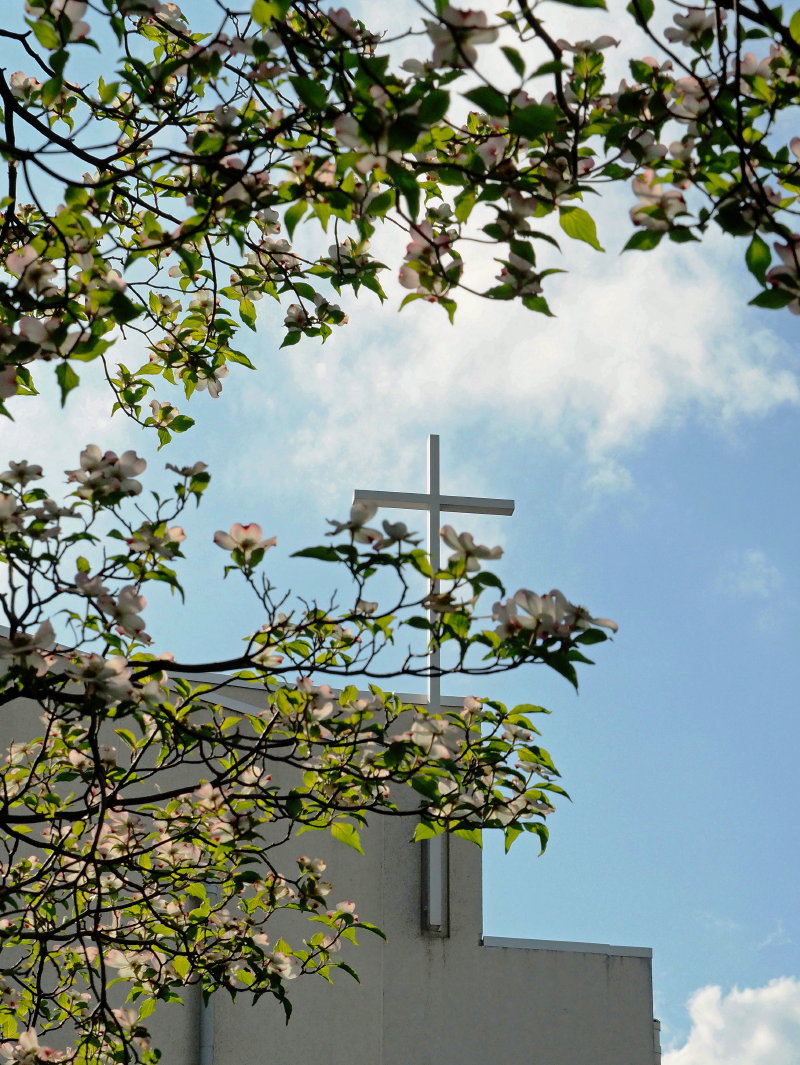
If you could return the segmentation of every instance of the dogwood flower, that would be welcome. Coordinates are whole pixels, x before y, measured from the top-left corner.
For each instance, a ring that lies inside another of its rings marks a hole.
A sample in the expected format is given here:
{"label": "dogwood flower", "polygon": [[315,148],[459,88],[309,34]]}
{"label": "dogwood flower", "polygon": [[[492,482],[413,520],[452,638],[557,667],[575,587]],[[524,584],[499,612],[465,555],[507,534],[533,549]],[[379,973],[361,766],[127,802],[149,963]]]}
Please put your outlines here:
{"label": "dogwood flower", "polygon": [[405,542],[413,546],[418,546],[421,542],[420,538],[415,539],[416,534],[410,532],[406,524],[400,521],[393,523],[383,519],[382,524],[385,536],[373,544],[376,550],[383,550],[387,547],[393,544],[400,544]]}
{"label": "dogwood flower", "polygon": [[766,276],[767,282],[776,288],[784,290],[792,294],[794,298],[787,305],[790,312],[800,316],[800,235],[792,234],[786,244],[776,243],[774,249],[782,262],[769,270]]}
{"label": "dogwood flower", "polygon": [[263,540],[263,531],[260,525],[253,523],[242,525],[237,523],[231,526],[229,534],[218,530],[214,535],[213,540],[217,545],[230,552],[236,551],[241,554],[246,563],[256,551],[266,551],[275,546],[278,540],[274,537]]}
{"label": "dogwood flower", "polygon": [[494,603],[493,616],[499,623],[495,631],[504,638],[515,635],[524,630],[530,632],[533,639],[566,638],[594,627],[604,627],[616,633],[618,625],[609,619],[592,617],[584,607],[573,605],[557,588],[542,596],[526,589],[519,589],[512,598],[503,603]]}
{"label": "dogwood flower", "polygon": [[9,77],[9,83],[12,94],[19,99],[25,99],[42,86],[42,83],[32,76],[27,76],[21,71],[16,71]]}
{"label": "dogwood flower", "polygon": [[599,52],[607,48],[619,46],[620,41],[607,35],[603,35],[593,40],[582,40],[572,44],[563,39],[558,39],[556,43],[563,51],[568,51],[578,55],[586,55]]}
{"label": "dogwood flower", "polygon": [[378,509],[376,505],[356,501],[351,507],[349,521],[341,522],[331,519],[327,519],[328,524],[332,525],[333,529],[325,535],[334,536],[346,531],[351,533],[351,537],[355,542],[368,543],[374,543],[381,540],[381,535],[378,530],[367,527],[366,523],[374,516]]}
{"label": "dogwood flower", "polygon": [[7,1041],[0,1045],[0,1051],[4,1055],[6,1065],[36,1065],[40,1062],[54,1056],[52,1049],[40,1046],[36,1032],[33,1028],[29,1028],[19,1036],[19,1041],[15,1044]]}
{"label": "dogwood flower", "polygon": [[328,18],[335,29],[341,35],[351,39],[357,39],[359,34],[359,29],[357,23],[347,8],[343,7],[338,9],[330,8],[327,13]]}
{"label": "dogwood flower", "polygon": [[63,16],[70,22],[71,28],[69,37],[70,41],[82,40],[90,33],[90,27],[83,19],[88,5],[86,0],[50,0],[50,13],[56,18]]}
{"label": "dogwood flower", "polygon": [[503,283],[511,285],[518,295],[535,295],[541,293],[542,287],[539,277],[533,264],[526,259],[509,250],[507,259],[503,260],[503,266],[496,278]]}
{"label": "dogwood flower", "polygon": [[165,529],[164,533],[157,536],[152,526],[142,525],[127,541],[130,551],[137,553],[148,552],[163,558],[173,558],[181,542],[187,538],[181,526],[173,526]]}
{"label": "dogwood flower", "polygon": [[47,656],[43,653],[50,649],[55,642],[55,634],[50,622],[46,619],[33,634],[18,632],[8,637],[0,637],[0,662],[9,661],[23,667],[35,667],[39,673]]}
{"label": "dogwood flower", "polygon": [[490,137],[477,147],[476,153],[482,160],[487,169],[497,166],[504,158],[509,146],[507,138],[503,136],[498,135]]}
{"label": "dogwood flower", "polygon": [[198,375],[198,379],[194,387],[198,391],[208,390],[208,393],[211,398],[218,398],[222,390],[221,380],[228,376],[229,370],[227,366],[224,365],[215,369],[210,373],[205,373]]}
{"label": "dogwood flower", "polygon": [[0,474],[0,482],[7,484],[17,484],[24,486],[31,482],[43,478],[42,466],[30,464],[25,459],[18,462],[12,461],[9,462],[9,469]]}
{"label": "dogwood flower", "polygon": [[452,753],[444,743],[444,738],[451,732],[451,724],[444,718],[418,717],[412,723],[408,737],[414,744],[421,748],[426,755],[432,758],[446,758],[451,757]]}
{"label": "dogwood flower", "polygon": [[467,572],[477,572],[480,568],[480,560],[493,560],[501,558],[504,550],[499,545],[491,548],[484,545],[475,544],[473,537],[470,533],[457,533],[451,525],[444,525],[440,531],[441,538],[455,552],[448,557],[451,564],[464,559]]}
{"label": "dogwood flower", "polygon": [[8,535],[22,529],[22,519],[17,501],[12,495],[4,493],[0,493],[0,532],[4,535]]}
{"label": "dogwood flower", "polygon": [[84,499],[102,499],[108,496],[118,495],[138,495],[141,491],[141,483],[134,478],[146,468],[146,460],[139,458],[131,449],[118,456],[114,451],[101,452],[97,445],[90,444],[81,453],[80,458],[81,468],[67,472],[68,481],[76,482],[80,485],[75,494]]}
{"label": "dogwood flower", "polygon": [[138,594],[137,589],[133,586],[125,586],[120,592],[115,602],[112,603],[110,613],[119,626],[120,631],[127,635],[134,636],[146,643],[150,643],[150,638],[144,631],[144,621],[139,613],[146,605],[146,600]]}
{"label": "dogwood flower", "polygon": [[634,224],[658,231],[665,231],[671,228],[676,217],[687,212],[684,198],[680,190],[673,185],[657,182],[654,171],[647,169],[640,176],[633,179],[632,187],[640,205],[630,209],[630,216]]}
{"label": "dogwood flower", "polygon": [[689,77],[677,79],[672,90],[672,100],[670,104],[670,111],[672,115],[682,121],[693,122],[708,110],[710,103],[709,97],[715,85],[710,80],[704,83],[695,78]]}
{"label": "dogwood flower", "polygon": [[439,67],[465,68],[473,65],[477,58],[476,44],[490,43],[497,39],[498,31],[494,28],[489,28],[487,14],[482,11],[456,8],[448,3],[441,13],[442,22],[425,21],[427,32],[434,46],[431,64],[434,68]]}
{"label": "dogwood flower", "polygon": [[[706,32],[715,30],[717,26],[717,9],[713,7],[709,9],[697,8],[688,8],[684,14],[677,14],[672,18],[677,28],[669,27],[664,32],[665,37],[672,43],[686,43],[691,44],[697,42]],[[720,18],[724,21],[725,15],[723,11]]]}
{"label": "dogwood flower", "polygon": [[152,413],[152,417],[154,424],[164,427],[169,426],[179,414],[178,409],[168,402],[163,402],[153,399],[149,403]]}
{"label": "dogwood flower", "polygon": [[76,681],[85,685],[111,702],[133,696],[135,689],[131,682],[127,659],[121,656],[113,656],[107,659],[97,654],[80,654],[76,661],[68,663],[65,668],[65,673]]}
{"label": "dogwood flower", "polygon": [[33,292],[39,295],[46,296],[55,294],[57,290],[52,280],[56,274],[56,268],[51,262],[43,258],[30,244],[8,255],[5,262],[6,268],[10,273],[19,278],[19,284],[24,290]]}
{"label": "dogwood flower", "polygon": [[190,466],[179,467],[171,463],[167,463],[165,468],[172,471],[185,478],[192,478],[205,471],[209,467],[204,463],[199,461]]}

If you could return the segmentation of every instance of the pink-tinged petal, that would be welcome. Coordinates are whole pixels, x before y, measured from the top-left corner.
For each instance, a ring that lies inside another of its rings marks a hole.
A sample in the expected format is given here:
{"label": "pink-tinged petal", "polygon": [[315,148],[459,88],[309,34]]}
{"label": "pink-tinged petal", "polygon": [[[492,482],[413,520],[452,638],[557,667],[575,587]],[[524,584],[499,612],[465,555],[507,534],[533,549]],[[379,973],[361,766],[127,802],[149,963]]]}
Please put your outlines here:
{"label": "pink-tinged petal", "polygon": [[408,265],[403,265],[399,271],[398,280],[402,287],[412,290],[418,289],[420,285],[420,273]]}
{"label": "pink-tinged petal", "polygon": [[352,505],[350,513],[350,520],[352,524],[363,525],[375,515],[378,509],[377,505],[363,502],[357,502]]}
{"label": "pink-tinged petal", "polygon": [[542,601],[540,597],[531,591],[524,589],[519,589],[513,597],[514,602],[529,614],[534,617],[538,616],[542,610]]}
{"label": "pink-tinged petal", "polygon": [[790,140],[789,145],[790,150],[795,157],[800,161],[800,137],[795,137]]}
{"label": "pink-tinged petal", "polygon": [[440,531],[440,536],[447,545],[454,550],[458,551],[462,551],[462,545],[457,534],[452,526],[448,524],[442,527]]}
{"label": "pink-tinged petal", "polygon": [[246,540],[260,540],[263,534],[263,530],[258,524],[252,523],[245,526],[237,523],[232,526],[230,532],[232,537],[240,543]]}
{"label": "pink-tinged petal", "polygon": [[8,398],[16,394],[18,390],[17,375],[17,368],[14,366],[6,366],[0,373],[0,400]]}
{"label": "pink-tinged petal", "polygon": [[39,258],[38,254],[32,246],[29,245],[19,250],[11,253],[6,257],[6,267],[9,272],[19,277],[24,273],[28,266]]}
{"label": "pink-tinged petal", "polygon": [[238,546],[237,543],[229,534],[222,531],[217,531],[214,535],[213,542],[225,550],[230,551],[234,550]]}
{"label": "pink-tinged petal", "polygon": [[793,234],[788,243],[784,244],[778,243],[774,244],[774,249],[784,264],[792,270],[797,272],[798,264],[798,259],[800,259],[800,237]]}

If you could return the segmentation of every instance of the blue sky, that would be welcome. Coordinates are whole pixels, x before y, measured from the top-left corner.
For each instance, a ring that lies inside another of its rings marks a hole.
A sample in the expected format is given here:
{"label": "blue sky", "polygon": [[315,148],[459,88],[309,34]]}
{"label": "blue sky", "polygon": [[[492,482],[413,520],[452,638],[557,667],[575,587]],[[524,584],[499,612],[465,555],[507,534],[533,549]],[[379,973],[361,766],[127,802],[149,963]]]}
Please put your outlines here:
{"label": "blue sky", "polygon": [[[147,626],[162,647],[199,659],[237,651],[230,634],[261,623],[232,584],[219,588],[224,555],[210,543],[215,529],[255,520],[280,541],[270,560],[276,581],[314,589],[316,568],[287,561],[292,549],[320,540],[326,517],[344,517],[354,487],[423,490],[427,433],[441,434],[443,491],[515,497],[515,517],[470,519],[461,525],[506,548],[500,572],[510,586],[555,587],[621,625],[618,637],[598,650],[596,667],[584,672],[580,696],[539,670],[482,684],[451,682],[450,691],[542,703],[553,710],[543,734],[575,802],[558,805],[550,850],[541,860],[521,843],[505,859],[491,839],[485,849],[485,921],[488,934],[653,946],[656,1013],[663,1021],[666,1065],[791,1065],[800,1033],[800,918],[797,911],[798,855],[798,582],[800,415],[799,319],[745,307],[755,285],[739,264],[744,247],[712,234],[704,247],[684,246],[620,257],[631,197],[621,189],[600,210],[605,256],[574,246],[561,264],[572,272],[552,285],[553,321],[505,306],[465,302],[452,329],[437,309],[418,302],[398,315],[396,285],[388,307],[347,303],[352,322],[322,348],[311,342],[280,352],[277,307],[260,304],[259,332],[246,341],[259,373],[234,368],[218,401],[198,394],[188,406],[199,427],[160,455],[124,421],[108,422],[106,393],[91,377],[62,413],[20,400],[16,422],[0,424],[0,458],[57,459],[72,467],[86,442],[136,447],[153,465],[204,459],[216,475],[206,503],[187,526],[193,544],[188,609],[153,600]],[[766,1032],[759,1046],[746,1048],[743,1032]],[[691,1018],[684,1003],[697,992]]]}

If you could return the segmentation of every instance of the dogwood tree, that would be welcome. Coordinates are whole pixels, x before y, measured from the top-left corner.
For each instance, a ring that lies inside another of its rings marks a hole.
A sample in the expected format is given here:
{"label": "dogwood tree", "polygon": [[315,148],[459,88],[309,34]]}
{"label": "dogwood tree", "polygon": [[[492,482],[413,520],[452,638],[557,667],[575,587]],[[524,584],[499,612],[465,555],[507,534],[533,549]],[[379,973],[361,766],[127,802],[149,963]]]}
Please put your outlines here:
{"label": "dogwood tree", "polygon": [[[263,608],[264,623],[235,658],[214,664],[261,692],[253,708],[215,698],[226,681],[194,683],[191,676],[210,664],[176,663],[153,648],[144,627],[145,586],[161,581],[178,590],[184,534],[176,519],[209,482],[204,465],[176,470],[175,498],[142,497],[144,462],[131,451],[118,455],[90,445],[67,476],[72,492],[57,502],[39,484],[43,470],[23,460],[0,472],[0,556],[8,574],[0,599],[10,632],[0,638],[0,694],[11,739],[0,774],[0,944],[0,1009],[8,1061],[155,1061],[145,1022],[157,1002],[180,1001],[181,988],[200,981],[204,992],[271,994],[288,1007],[285,984],[296,976],[350,966],[332,955],[361,928],[353,900],[336,900],[310,836],[292,851],[278,848],[302,831],[324,831],[360,850],[359,829],[371,814],[415,818],[417,840],[446,830],[476,840],[483,826],[502,829],[509,845],[523,832],[535,833],[544,847],[553,793],[563,794],[550,754],[535,742],[537,705],[513,708],[469,697],[457,712],[408,706],[374,684],[362,691],[348,681],[428,673],[424,644],[383,665],[384,651],[418,628],[436,645],[453,648],[449,669],[480,677],[528,663],[547,664],[573,680],[585,646],[602,640],[615,623],[593,617],[555,590],[542,597],[525,589],[484,609],[481,601],[503,587],[480,564],[501,554],[446,526],[441,533],[453,550],[435,593],[413,594],[414,578],[433,578],[428,558],[402,523],[367,526],[375,508],[356,504],[345,522],[333,522],[334,542],[299,553],[344,568],[346,592],[338,603],[289,602],[260,571],[275,543],[253,524],[218,531],[213,538]],[[314,922],[302,942],[287,943],[272,931],[284,910],[302,911]],[[72,1038],[72,1048],[52,1049],[53,1031]],[[366,598],[376,580],[383,590],[383,606]]]}
{"label": "dogwood tree", "polygon": [[[6,275],[0,283],[0,399],[31,391],[42,362],[53,364],[64,395],[76,386],[82,363],[100,362],[121,410],[167,437],[192,423],[179,409],[182,398],[201,388],[216,396],[231,363],[250,364],[235,339],[242,326],[256,329],[257,300],[277,301],[282,308],[263,312],[265,328],[283,328],[283,344],[326,335],[346,322],[335,295],[346,288],[384,298],[381,276],[397,269],[408,301],[428,300],[453,315],[460,290],[550,313],[544,291],[558,267],[557,235],[599,246],[589,195],[621,181],[631,190],[631,250],[696,240],[713,225],[746,240],[746,261],[760,286],[753,303],[800,311],[796,217],[800,144],[785,120],[800,92],[800,23],[766,4],[690,6],[630,0],[630,28],[647,37],[653,54],[630,53],[622,82],[606,78],[607,56],[625,44],[610,34],[574,41],[575,8],[603,8],[605,0],[570,0],[569,19],[562,4],[515,0],[495,16],[434,1],[409,5],[407,33],[382,34],[379,6],[371,5],[369,26],[346,10],[284,0],[257,0],[238,9],[210,0],[197,13],[155,0],[27,0],[19,30],[3,29],[5,68],[0,83],[4,126],[0,147],[8,178],[0,235]],[[118,365],[112,346],[119,336],[137,336],[148,357],[143,365]],[[381,237],[398,227],[408,242],[401,263],[381,260],[398,254]],[[493,277],[486,283],[486,257],[495,259]]]}
{"label": "dogwood tree", "polygon": [[[631,0],[626,17],[654,54],[632,54],[623,83],[608,83],[605,70],[621,30],[577,42],[564,5],[516,0],[496,15],[437,2],[409,7],[409,30],[390,37],[342,8],[267,0],[234,9],[213,0],[189,12],[158,0],[28,0],[17,26],[2,28],[2,154],[8,180],[0,208],[0,399],[7,414],[31,395],[50,362],[66,400],[84,371],[104,373],[115,408],[167,441],[193,424],[180,408],[197,389],[218,397],[231,364],[251,366],[238,335],[242,329],[278,330],[285,346],[347,324],[337,300],[344,289],[385,298],[381,277],[396,270],[407,302],[426,300],[453,316],[461,291],[550,314],[545,292],[564,237],[600,247],[589,195],[619,181],[631,188],[632,251],[699,239],[712,224],[746,240],[746,260],[760,287],[755,304],[800,311],[795,211],[800,147],[782,117],[798,94],[800,23],[766,4],[690,7]],[[75,459],[64,500],[42,488],[42,468],[21,458],[0,473],[0,557],[4,565],[0,695],[13,737],[2,770],[0,929],[4,957],[0,1001],[7,1060],[31,1063],[59,1056],[82,1062],[155,1060],[145,1022],[155,1003],[176,999],[186,984],[286,999],[287,980],[341,965],[334,952],[358,927],[354,903],[329,894],[322,860],[297,852],[289,867],[276,857],[300,829],[323,831],[353,845],[368,814],[414,817],[418,838],[445,830],[472,837],[486,825],[544,841],[557,775],[549,754],[534,742],[536,705],[513,708],[471,698],[458,713],[437,714],[405,705],[370,682],[426,673],[428,646],[446,645],[451,670],[481,676],[538,662],[573,680],[586,648],[613,627],[555,592],[506,594],[482,564],[499,553],[446,526],[442,534],[454,553],[438,576],[404,525],[369,526],[374,514],[362,505],[333,525],[334,540],[301,553],[342,569],[344,588],[336,604],[284,598],[267,577],[274,541],[253,524],[215,533],[228,568],[259,599],[265,620],[240,653],[216,663],[174,663],[149,642],[144,619],[146,585],[156,582],[178,590],[185,540],[179,516],[209,483],[204,465],[175,469],[174,497],[143,494],[144,459],[90,445]],[[252,711],[226,709],[211,685],[190,679],[214,666],[258,687],[261,704]],[[303,911],[316,923],[302,943],[274,939],[274,918],[284,909]],[[573,0],[571,7],[602,8],[602,0]],[[418,580],[441,583],[418,595]]]}

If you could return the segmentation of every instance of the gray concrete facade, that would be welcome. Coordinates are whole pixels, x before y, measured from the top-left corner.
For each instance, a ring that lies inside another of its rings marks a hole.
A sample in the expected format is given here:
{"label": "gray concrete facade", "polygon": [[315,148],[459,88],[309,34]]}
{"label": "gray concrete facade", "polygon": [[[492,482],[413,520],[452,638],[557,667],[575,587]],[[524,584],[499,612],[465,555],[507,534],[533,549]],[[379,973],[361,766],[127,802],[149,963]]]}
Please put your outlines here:
{"label": "gray concrete facade", "polygon": [[[166,1065],[484,1065],[658,1065],[660,1057],[652,1014],[651,950],[644,948],[482,936],[481,850],[458,838],[446,842],[448,934],[425,932],[422,911],[424,846],[409,842],[414,826],[410,818],[375,818],[363,834],[364,856],[322,833],[305,834],[283,845],[277,865],[290,869],[301,852],[328,861],[325,877],[334,884],[331,904],[353,899],[361,916],[386,932],[387,943],[362,930],[357,948],[347,943],[339,956],[359,972],[361,983],[337,971],[332,985],[318,977],[303,977],[288,985],[295,1012],[286,1027],[282,1008],[269,996],[252,1005],[243,993],[235,1002],[219,993],[208,1009],[202,1009],[196,994],[187,995],[186,1005],[161,1008],[148,1022]],[[232,707],[257,705],[264,695],[234,682],[214,697]],[[320,928],[291,913],[289,925],[269,931],[273,944],[283,934],[293,945]],[[26,705],[7,707],[6,735],[27,734],[32,725]],[[520,908],[541,907],[545,925],[545,906],[531,886],[519,900]]]}
{"label": "gray concrete facade", "polygon": [[[447,843],[449,934],[425,933],[422,916],[423,846],[409,842],[413,827],[408,819],[375,818],[363,836],[364,856],[321,833],[305,835],[286,845],[286,867],[302,852],[327,859],[326,878],[335,885],[330,901],[355,900],[359,914],[385,931],[387,943],[361,931],[358,949],[346,944],[340,957],[358,971],[361,983],[338,971],[332,985],[317,977],[303,977],[288,986],[295,1011],[287,1027],[280,1006],[270,997],[254,1005],[217,996],[212,1009],[203,1014],[197,1003],[164,1013],[165,1065],[383,1065],[479,1065],[487,1061],[509,1065],[657,1065],[660,1055],[654,1028],[650,948],[483,937],[480,848],[457,838]],[[257,692],[236,687],[216,696],[233,704],[259,697]],[[290,943],[310,931],[297,922],[285,934]],[[520,908],[539,905],[533,890],[520,900]]]}

